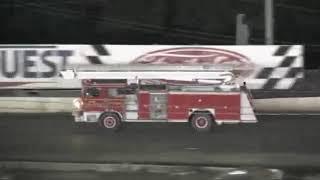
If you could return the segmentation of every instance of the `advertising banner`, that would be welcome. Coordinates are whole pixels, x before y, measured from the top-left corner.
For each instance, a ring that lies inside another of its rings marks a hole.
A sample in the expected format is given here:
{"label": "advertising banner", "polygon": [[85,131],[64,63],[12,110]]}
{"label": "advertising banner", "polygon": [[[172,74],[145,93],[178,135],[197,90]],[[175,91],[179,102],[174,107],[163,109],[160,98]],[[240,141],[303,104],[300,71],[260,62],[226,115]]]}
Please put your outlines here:
{"label": "advertising banner", "polygon": [[154,64],[195,65],[208,64],[212,65],[219,64],[232,64],[242,70],[236,74],[238,78],[246,82],[248,87],[252,89],[290,89],[295,83],[297,79],[303,77],[303,46],[299,45],[274,45],[266,46],[262,45],[256,46],[252,45],[244,46],[212,46],[190,45],[110,45],[106,44],[86,45],[65,45],[61,44],[45,45],[0,45],[0,88],[79,88],[81,83],[74,81],[67,81],[58,77],[59,72],[67,66],[77,65],[118,64]]}

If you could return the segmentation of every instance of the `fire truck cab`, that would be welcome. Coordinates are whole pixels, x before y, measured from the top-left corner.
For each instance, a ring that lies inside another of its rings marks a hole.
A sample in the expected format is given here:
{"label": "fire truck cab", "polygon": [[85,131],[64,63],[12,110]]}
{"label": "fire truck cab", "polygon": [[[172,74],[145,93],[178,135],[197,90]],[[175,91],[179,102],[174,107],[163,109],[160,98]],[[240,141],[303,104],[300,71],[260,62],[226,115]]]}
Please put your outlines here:
{"label": "fire truck cab", "polygon": [[251,97],[249,92],[245,87],[241,87],[235,83],[221,83],[217,84],[203,83],[195,83],[175,81],[166,79],[136,78],[126,79],[118,78],[120,79],[106,78],[86,79],[82,75],[82,85],[81,96],[73,101],[74,108],[73,115],[76,122],[100,123],[101,127],[108,129],[118,130],[124,122],[181,122],[190,123],[193,128],[200,132],[210,131],[214,125],[220,125],[224,123],[255,123],[257,121],[251,101]]}

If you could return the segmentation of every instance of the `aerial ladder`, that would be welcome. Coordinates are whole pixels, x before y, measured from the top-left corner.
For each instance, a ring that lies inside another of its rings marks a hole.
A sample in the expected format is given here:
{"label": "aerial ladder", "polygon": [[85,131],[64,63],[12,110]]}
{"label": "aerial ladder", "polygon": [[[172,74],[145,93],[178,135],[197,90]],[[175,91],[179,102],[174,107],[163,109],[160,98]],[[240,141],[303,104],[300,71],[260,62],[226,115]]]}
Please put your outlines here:
{"label": "aerial ladder", "polygon": [[87,66],[83,65],[68,67],[64,70],[60,72],[60,76],[61,76],[65,79],[111,79],[118,80],[122,79],[131,80],[145,80],[160,79],[180,81],[192,81],[208,83],[213,84],[225,84],[232,83],[235,77],[233,71],[236,70],[233,66],[228,66],[224,65],[222,66],[216,65],[212,66],[208,65],[198,65],[194,66],[188,65],[143,65],[145,64],[137,65],[120,65],[108,65],[96,66],[98,65]]}

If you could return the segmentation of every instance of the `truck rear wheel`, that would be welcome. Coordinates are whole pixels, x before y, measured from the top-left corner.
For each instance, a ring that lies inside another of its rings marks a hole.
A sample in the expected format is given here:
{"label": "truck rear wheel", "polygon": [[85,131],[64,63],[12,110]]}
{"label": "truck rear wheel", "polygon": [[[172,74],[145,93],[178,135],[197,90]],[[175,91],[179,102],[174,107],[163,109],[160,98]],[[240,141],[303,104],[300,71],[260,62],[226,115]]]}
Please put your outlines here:
{"label": "truck rear wheel", "polygon": [[100,126],[106,129],[109,129],[115,131],[119,130],[121,126],[121,120],[119,116],[114,113],[105,113],[104,115],[103,113],[99,119],[100,123]]}
{"label": "truck rear wheel", "polygon": [[209,113],[203,112],[196,112],[191,118],[191,124],[194,129],[199,132],[208,132],[212,130],[213,123],[213,119],[211,115]]}

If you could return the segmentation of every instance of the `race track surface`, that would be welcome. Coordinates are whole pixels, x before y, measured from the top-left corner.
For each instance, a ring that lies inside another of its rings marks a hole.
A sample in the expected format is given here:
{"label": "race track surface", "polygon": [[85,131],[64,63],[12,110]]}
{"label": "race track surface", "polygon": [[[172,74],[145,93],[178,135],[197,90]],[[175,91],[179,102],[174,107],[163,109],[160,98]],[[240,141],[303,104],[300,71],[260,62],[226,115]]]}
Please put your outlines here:
{"label": "race track surface", "polygon": [[113,133],[102,130],[93,125],[87,125],[81,128],[75,128],[70,114],[0,114],[0,160],[15,160],[69,162],[148,163],[208,165],[243,166],[251,165],[260,166],[285,167],[320,167],[320,145],[319,140],[320,116],[287,116],[283,115],[263,116],[257,116],[260,122],[256,124],[223,125],[215,128],[213,132],[201,134],[195,132],[186,124],[151,123],[147,124],[143,123],[126,124],[123,130],[117,133]]}

